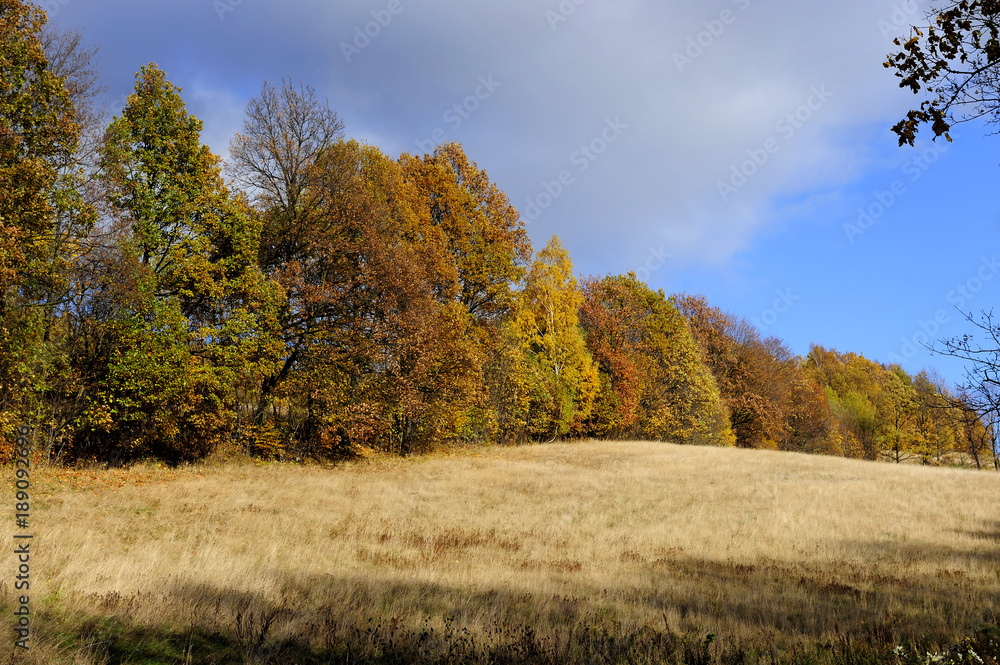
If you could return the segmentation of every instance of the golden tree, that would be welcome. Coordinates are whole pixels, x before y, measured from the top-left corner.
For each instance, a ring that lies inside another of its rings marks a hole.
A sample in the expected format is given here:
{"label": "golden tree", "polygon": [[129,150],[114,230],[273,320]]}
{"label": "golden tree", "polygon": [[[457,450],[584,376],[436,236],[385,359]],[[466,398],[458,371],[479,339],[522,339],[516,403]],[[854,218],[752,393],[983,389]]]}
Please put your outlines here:
{"label": "golden tree", "polygon": [[523,354],[522,421],[531,437],[553,438],[567,434],[574,420],[589,417],[599,386],[598,372],[585,343],[578,317],[583,295],[577,284],[569,254],[557,237],[553,236],[547,245],[536,256],[519,297],[519,309],[510,327]]}

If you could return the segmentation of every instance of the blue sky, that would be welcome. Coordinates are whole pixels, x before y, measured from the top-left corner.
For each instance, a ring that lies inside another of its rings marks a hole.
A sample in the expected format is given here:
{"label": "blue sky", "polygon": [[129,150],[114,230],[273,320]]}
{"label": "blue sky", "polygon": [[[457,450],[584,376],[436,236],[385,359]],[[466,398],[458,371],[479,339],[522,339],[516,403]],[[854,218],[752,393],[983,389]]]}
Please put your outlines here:
{"label": "blue sky", "polygon": [[881,64],[895,34],[904,34],[932,5],[926,0],[847,0],[837,3],[794,3],[759,0],[513,0],[463,3],[427,0],[314,1],[234,0],[50,0],[43,4],[59,27],[80,29],[99,46],[110,111],[121,107],[141,64],[156,62],[181,89],[189,110],[205,122],[203,140],[224,157],[230,137],[241,128],[244,105],[265,81],[286,78],[311,84],[344,119],[348,135],[377,145],[390,154],[426,152],[438,139],[457,140],[521,210],[536,250],[555,233],[565,242],[581,275],[636,271],[654,288],[705,294],[710,302],[753,321],[803,355],[813,343],[901,364],[912,373],[933,366],[954,384],[963,378],[961,364],[926,352],[918,342],[972,331],[955,306],[974,311],[992,308],[1000,291],[1000,266],[994,260],[1000,223],[994,184],[1000,172],[1000,142],[983,125],[959,125],[950,144],[920,140],[916,148],[898,148],[889,127],[918,102]]}

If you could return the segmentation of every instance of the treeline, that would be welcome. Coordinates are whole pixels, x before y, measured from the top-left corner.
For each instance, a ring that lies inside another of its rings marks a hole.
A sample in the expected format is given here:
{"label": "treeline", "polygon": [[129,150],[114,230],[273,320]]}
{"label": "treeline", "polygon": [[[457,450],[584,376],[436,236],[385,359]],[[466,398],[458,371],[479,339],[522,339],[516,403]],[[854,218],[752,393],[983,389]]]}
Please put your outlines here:
{"label": "treeline", "polygon": [[913,377],[897,365],[883,365],[853,353],[841,353],[814,345],[805,358],[795,357],[778,338],[763,338],[751,323],[710,306],[704,298],[681,295],[673,299],[689,321],[693,333],[717,383],[739,446],[828,454],[873,460],[885,459],[900,462],[917,459],[927,463],[968,462],[978,467],[1000,465],[1000,438],[992,424],[985,424],[970,397],[952,391],[941,377],[923,370]]}
{"label": "treeline", "polygon": [[576,280],[570,258],[557,237],[534,254],[518,212],[494,182],[453,142],[421,157],[404,154],[397,159],[345,137],[341,119],[306,85],[267,85],[248,103],[243,130],[232,139],[226,165],[200,142],[201,122],[187,112],[179,91],[153,63],[142,68],[124,110],[110,121],[94,107],[98,80],[79,34],[46,32],[43,11],[17,0],[0,5],[0,245],[0,456],[10,457],[14,427],[30,423],[43,456],[57,462],[122,462],[150,456],[174,463],[203,457],[221,446],[238,446],[249,455],[332,459],[366,447],[404,455],[456,441],[476,443],[546,441],[562,437],[634,438],[774,448],[864,457],[940,459],[952,453],[970,454],[978,465],[996,459],[993,432],[940,381],[816,347],[802,360],[780,343],[698,297],[653,291],[633,274]]}

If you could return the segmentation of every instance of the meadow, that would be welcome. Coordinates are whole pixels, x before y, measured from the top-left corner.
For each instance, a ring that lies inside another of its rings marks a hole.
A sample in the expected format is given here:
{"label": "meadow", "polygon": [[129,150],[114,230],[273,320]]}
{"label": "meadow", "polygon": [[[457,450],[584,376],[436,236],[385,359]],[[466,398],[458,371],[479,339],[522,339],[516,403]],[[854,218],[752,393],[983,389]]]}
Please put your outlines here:
{"label": "meadow", "polygon": [[[328,467],[216,460],[175,469],[147,464],[126,470],[33,469],[32,649],[14,651],[8,630],[0,659],[28,663],[123,663],[694,662],[923,662],[917,655],[963,645],[988,646],[1000,601],[1000,475],[983,471],[865,462],[825,456],[654,443],[586,442],[503,448],[478,448],[404,459],[374,458]],[[11,548],[4,549],[0,598],[8,622],[15,598]],[[2,510],[11,525],[12,498]]]}

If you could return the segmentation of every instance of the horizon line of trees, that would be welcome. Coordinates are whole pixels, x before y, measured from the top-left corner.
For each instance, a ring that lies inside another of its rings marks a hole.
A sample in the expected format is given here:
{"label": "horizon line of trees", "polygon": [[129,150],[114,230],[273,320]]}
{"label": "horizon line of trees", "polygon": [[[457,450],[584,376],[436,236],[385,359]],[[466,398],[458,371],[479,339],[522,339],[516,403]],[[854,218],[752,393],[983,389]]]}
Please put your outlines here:
{"label": "horizon line of trees", "polygon": [[247,106],[243,129],[232,140],[227,164],[200,142],[201,122],[187,112],[179,90],[154,63],[142,67],[123,111],[109,120],[96,106],[99,80],[80,34],[46,30],[43,10],[22,0],[0,3],[0,42],[7,57],[0,66],[0,440],[0,459],[10,459],[15,426],[30,423],[43,458],[59,463],[94,461],[115,464],[151,457],[174,463],[202,458],[224,445],[263,457],[335,458],[365,447],[405,455],[453,442],[502,443],[577,438],[645,439],[821,453],[869,459],[940,461],[952,453],[968,456],[978,466],[999,464],[997,428],[967,395],[952,393],[942,379],[815,346],[805,358],[795,357],[779,338],[763,338],[753,324],[710,305],[702,296],[655,291],[632,274],[576,279],[569,254],[556,236],[535,254],[516,208],[456,142],[438,146],[432,154],[391,156],[346,137],[338,115],[306,85],[266,83]]}

